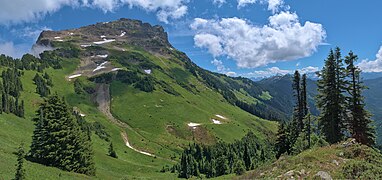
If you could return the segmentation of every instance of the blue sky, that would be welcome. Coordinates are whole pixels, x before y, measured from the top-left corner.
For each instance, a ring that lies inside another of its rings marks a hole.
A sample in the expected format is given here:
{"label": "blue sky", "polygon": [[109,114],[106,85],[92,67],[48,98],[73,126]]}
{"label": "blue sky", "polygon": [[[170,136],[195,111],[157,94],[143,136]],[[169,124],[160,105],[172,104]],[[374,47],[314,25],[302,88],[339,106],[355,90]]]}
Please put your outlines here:
{"label": "blue sky", "polygon": [[113,21],[123,17],[161,25],[165,28],[169,35],[170,42],[178,49],[185,52],[195,63],[206,69],[235,76],[258,77],[288,73],[300,68],[303,72],[312,72],[321,68],[330,48],[340,46],[344,54],[352,49],[359,57],[360,67],[366,72],[382,72],[382,25],[380,21],[382,17],[382,1],[375,0],[366,2],[350,0],[243,0],[127,0],[3,0],[0,3],[0,53],[18,57],[29,51],[38,36],[40,31],[45,29],[58,30],[75,28],[99,22]]}

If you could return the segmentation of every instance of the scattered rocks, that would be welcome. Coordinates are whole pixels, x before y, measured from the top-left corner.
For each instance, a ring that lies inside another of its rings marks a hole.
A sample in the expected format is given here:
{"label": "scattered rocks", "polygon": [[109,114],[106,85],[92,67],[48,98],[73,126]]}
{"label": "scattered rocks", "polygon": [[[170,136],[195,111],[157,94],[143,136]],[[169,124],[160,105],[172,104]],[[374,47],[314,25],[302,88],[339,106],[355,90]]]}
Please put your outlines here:
{"label": "scattered rocks", "polygon": [[339,162],[338,161],[334,159],[333,161],[332,159],[332,163],[333,163],[337,166],[339,166]]}
{"label": "scattered rocks", "polygon": [[316,172],[318,173],[313,177],[318,177],[322,179],[323,180],[332,180],[332,178],[327,172],[323,171]]}
{"label": "scattered rocks", "polygon": [[302,169],[298,172],[300,176],[305,176],[306,174],[305,169]]}
{"label": "scattered rocks", "polygon": [[295,172],[294,170],[291,170],[287,172],[282,176],[286,177],[290,177],[294,176]]}
{"label": "scattered rocks", "polygon": [[272,172],[276,171],[278,168],[277,167],[273,167],[272,170]]}
{"label": "scattered rocks", "polygon": [[350,146],[356,144],[356,140],[354,138],[350,138],[352,139],[349,139],[341,144],[343,148],[344,147],[345,148]]}

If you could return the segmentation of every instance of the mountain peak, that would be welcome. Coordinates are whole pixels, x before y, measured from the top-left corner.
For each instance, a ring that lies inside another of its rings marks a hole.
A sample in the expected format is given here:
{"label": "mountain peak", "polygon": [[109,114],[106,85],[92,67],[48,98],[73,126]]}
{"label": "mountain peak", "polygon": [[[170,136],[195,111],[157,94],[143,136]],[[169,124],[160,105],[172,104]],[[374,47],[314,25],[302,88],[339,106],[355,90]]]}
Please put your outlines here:
{"label": "mountain peak", "polygon": [[128,19],[126,18],[122,18],[118,20],[109,22],[100,22],[95,24],[82,27],[75,29],[71,29],[59,31],[43,31],[40,35],[36,43],[37,45],[50,46],[54,46],[54,42],[62,42],[69,41],[83,46],[115,41],[120,45],[127,44],[139,47],[152,52],[161,52],[163,48],[166,49],[172,47],[168,40],[168,36],[163,27],[158,25],[153,26],[148,23],[145,23],[139,20]]}

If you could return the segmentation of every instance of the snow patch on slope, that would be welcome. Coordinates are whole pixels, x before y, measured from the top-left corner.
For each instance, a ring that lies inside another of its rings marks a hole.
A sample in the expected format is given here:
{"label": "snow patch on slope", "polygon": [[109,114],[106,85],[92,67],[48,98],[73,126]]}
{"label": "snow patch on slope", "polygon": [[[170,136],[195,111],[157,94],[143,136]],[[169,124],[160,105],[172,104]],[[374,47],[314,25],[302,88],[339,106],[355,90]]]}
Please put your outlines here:
{"label": "snow patch on slope", "polygon": [[109,62],[107,61],[106,61],[102,63],[93,70],[93,72],[106,68],[105,65]]}
{"label": "snow patch on slope", "polygon": [[98,45],[108,43],[113,42],[116,40],[114,39],[103,39],[103,41],[99,41],[93,42],[93,43]]}
{"label": "snow patch on slope", "polygon": [[222,119],[227,119],[227,118],[221,115],[217,114],[215,116]]}
{"label": "snow patch on slope", "polygon": [[72,75],[67,78],[71,79],[82,76],[82,74],[74,74],[76,75]]}

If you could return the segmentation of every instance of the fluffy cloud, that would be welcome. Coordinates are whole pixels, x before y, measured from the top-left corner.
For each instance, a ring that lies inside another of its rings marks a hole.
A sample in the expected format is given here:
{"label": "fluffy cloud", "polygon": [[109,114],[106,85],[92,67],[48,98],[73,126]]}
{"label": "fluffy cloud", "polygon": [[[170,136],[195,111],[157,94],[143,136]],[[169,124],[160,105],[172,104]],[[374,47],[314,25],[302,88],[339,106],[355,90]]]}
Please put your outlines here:
{"label": "fluffy cloud", "polygon": [[10,31],[13,36],[26,39],[24,38],[35,40],[33,41],[37,40],[38,37],[42,31],[47,30],[52,30],[52,29],[45,26],[44,27],[32,26],[26,26],[26,27],[19,29],[11,29]]}
{"label": "fluffy cloud", "polygon": [[309,74],[318,72],[320,69],[317,67],[316,67],[309,66],[304,68],[297,70],[302,74]]}
{"label": "fluffy cloud", "polygon": [[223,51],[221,43],[221,39],[217,36],[212,34],[206,34],[202,33],[194,36],[195,45],[198,47],[206,47],[208,50],[213,56],[217,56],[222,55]]}
{"label": "fluffy cloud", "polygon": [[185,4],[189,1],[185,0],[120,0],[122,4],[123,3],[128,5],[131,7],[135,6],[141,8],[142,8],[148,11],[157,11],[157,16],[160,21],[167,23],[169,18],[176,19],[180,18],[181,17],[186,14],[188,9],[186,5]]}
{"label": "fluffy cloud", "polygon": [[[270,67],[272,68],[268,68],[265,70],[260,70],[244,74],[242,74],[242,76],[249,77],[257,77],[257,78],[261,77],[261,78],[273,76],[278,75],[283,75],[290,74],[294,73],[295,70],[289,70],[281,69],[278,67]],[[310,74],[315,73],[320,70],[318,69],[320,68],[316,67],[309,66],[301,69],[296,69],[302,74]]]}
{"label": "fluffy cloud", "polygon": [[230,69],[228,69],[224,66],[222,61],[215,59],[212,61],[211,60],[211,65],[212,63],[215,67],[216,66],[218,72],[223,73]]}
{"label": "fluffy cloud", "polygon": [[2,42],[4,43],[0,43],[0,54],[4,54],[8,56],[10,56],[16,58],[21,58],[22,56],[25,52],[28,52],[30,47],[26,44],[16,44],[16,45],[12,42]]}
{"label": "fluffy cloud", "polygon": [[224,55],[235,60],[238,67],[245,68],[253,68],[262,66],[280,61],[284,61],[293,60],[309,56],[316,51],[317,47],[322,44],[326,36],[326,33],[321,24],[313,23],[308,21],[304,24],[300,24],[297,14],[286,11],[268,17],[269,23],[263,26],[255,26],[246,20],[234,17],[232,18],[224,18],[219,20],[196,18],[190,26],[196,33],[194,39],[196,47],[206,48],[212,55],[216,57]]}
{"label": "fluffy cloud", "polygon": [[376,59],[371,61],[367,60],[365,60],[361,61],[358,65],[364,73],[365,72],[382,72],[382,45],[376,55]]}
{"label": "fluffy cloud", "polygon": [[270,67],[272,68],[268,68],[265,70],[261,70],[248,73],[243,76],[250,77],[268,77],[276,75],[282,75],[289,74],[293,72],[292,70],[283,70],[277,67]]}
{"label": "fluffy cloud", "polygon": [[4,24],[24,22],[28,22],[37,20],[43,17],[47,14],[52,13],[58,10],[64,6],[78,6],[78,0],[35,0],[31,1],[19,0],[3,0],[0,7],[0,23]]}
{"label": "fluffy cloud", "polygon": [[13,24],[17,23],[26,22],[36,21],[44,17],[45,15],[53,13],[65,6],[75,7],[85,7],[96,8],[100,9],[105,12],[111,12],[118,8],[122,6],[127,5],[131,7],[138,7],[150,12],[156,12],[159,20],[168,24],[168,18],[177,19],[183,16],[187,13],[187,7],[185,4],[189,1],[185,0],[35,0],[31,1],[19,0],[3,0],[0,7],[0,24]]}
{"label": "fluffy cloud", "polygon": [[237,73],[232,71],[228,71],[230,72],[224,73],[228,76],[234,77],[237,76]]}
{"label": "fluffy cloud", "polygon": [[225,74],[228,76],[235,76],[237,75],[236,72],[230,71],[230,68],[225,67],[222,61],[220,60],[215,59],[211,61],[211,65],[212,63],[215,67],[216,65],[217,72]]}
{"label": "fluffy cloud", "polygon": [[268,4],[268,10],[272,11],[274,13],[278,11],[280,7],[282,7],[284,5],[284,1],[282,0],[237,0],[238,4],[237,7],[240,8],[244,7],[249,4],[259,3],[264,4]]}

